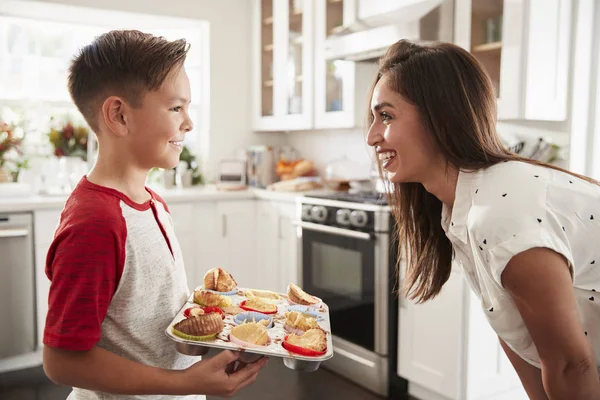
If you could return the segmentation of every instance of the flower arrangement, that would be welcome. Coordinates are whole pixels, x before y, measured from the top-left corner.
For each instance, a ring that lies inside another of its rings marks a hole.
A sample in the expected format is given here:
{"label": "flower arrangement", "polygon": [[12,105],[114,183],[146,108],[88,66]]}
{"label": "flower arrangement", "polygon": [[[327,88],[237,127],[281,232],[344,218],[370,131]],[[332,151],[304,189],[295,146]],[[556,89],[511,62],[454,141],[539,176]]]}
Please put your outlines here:
{"label": "flower arrangement", "polygon": [[83,160],[87,160],[87,150],[89,130],[86,126],[75,126],[70,122],[68,122],[60,128],[52,128],[48,134],[49,140],[54,148],[54,155],[58,157],[67,156],[81,157]]}
{"label": "flower arrangement", "polygon": [[10,152],[15,152],[18,156],[22,156],[21,148],[22,141],[22,137],[17,137],[15,133],[15,125],[10,125],[4,122],[0,122],[0,167],[4,167],[5,163],[9,160],[7,156]]}

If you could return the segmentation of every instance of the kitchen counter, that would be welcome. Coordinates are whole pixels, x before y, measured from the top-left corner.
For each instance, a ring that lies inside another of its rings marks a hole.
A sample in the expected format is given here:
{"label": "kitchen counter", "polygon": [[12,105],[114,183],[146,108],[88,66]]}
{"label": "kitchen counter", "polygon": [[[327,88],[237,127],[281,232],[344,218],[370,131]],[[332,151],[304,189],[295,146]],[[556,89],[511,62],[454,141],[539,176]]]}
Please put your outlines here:
{"label": "kitchen counter", "polygon": [[[258,199],[280,201],[295,202],[298,197],[304,195],[304,193],[294,192],[278,192],[261,189],[250,188],[246,190],[230,191],[217,190],[216,186],[212,185],[206,185],[207,186],[181,189],[173,189],[153,188],[168,204],[172,203],[206,201],[228,201]],[[47,209],[62,209],[66,200],[69,195],[32,195],[28,196],[0,197],[0,213],[7,212],[23,212]]]}

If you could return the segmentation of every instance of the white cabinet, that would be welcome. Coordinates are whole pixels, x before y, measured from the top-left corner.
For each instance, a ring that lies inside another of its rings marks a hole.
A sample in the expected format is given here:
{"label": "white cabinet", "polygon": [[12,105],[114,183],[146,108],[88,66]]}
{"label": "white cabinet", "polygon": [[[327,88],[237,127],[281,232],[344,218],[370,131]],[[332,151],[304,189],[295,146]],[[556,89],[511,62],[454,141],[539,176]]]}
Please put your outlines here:
{"label": "white cabinet", "polygon": [[58,225],[62,209],[53,209],[51,210],[42,210],[34,212],[34,232],[35,269],[36,303],[37,333],[38,345],[40,349],[43,345],[43,334],[48,307],[48,299],[50,282],[45,273],[46,261],[47,252],[54,237],[55,231]]}
{"label": "white cabinet", "polygon": [[[370,79],[366,77],[357,77],[357,66],[365,66],[365,64],[356,64],[352,61],[334,60],[327,60],[325,54],[326,41],[328,37],[339,32],[355,18],[352,6],[348,0],[335,1],[327,0],[315,0],[315,59],[314,70],[315,74],[314,127],[318,129],[333,128],[347,128],[354,127],[358,121],[354,112],[360,107],[360,99],[367,100],[368,87],[357,88],[357,83],[367,84],[367,82],[374,80],[374,72]],[[364,103],[365,110],[368,105]]]}
{"label": "white cabinet", "polygon": [[498,120],[520,119],[531,120],[564,121],[567,117],[569,63],[572,31],[571,26],[571,17],[573,10],[573,2],[569,0],[456,0],[455,42],[472,52],[483,65],[492,80],[498,99]]}
{"label": "white cabinet", "polygon": [[198,225],[198,215],[197,208],[201,207],[201,204],[183,203],[177,203],[169,205],[170,214],[173,221],[175,233],[181,249],[183,259],[189,286],[193,288],[201,284],[205,271],[198,263],[198,248],[197,244],[198,238],[196,234]]}
{"label": "white cabinet", "polygon": [[400,300],[399,315],[398,374],[409,380],[409,394],[423,400],[527,400],[526,395],[516,373],[502,349],[495,333],[489,325],[476,298],[459,272],[453,272],[438,296],[420,305],[405,299]]}
{"label": "white cabinet", "polygon": [[254,63],[253,84],[254,101],[253,120],[254,129],[260,131],[271,131],[308,129],[312,127],[313,75],[313,0],[282,1],[278,0],[254,0],[254,14],[253,18],[255,25],[253,41],[254,45],[253,52]]}
{"label": "white cabinet", "polygon": [[297,244],[296,229],[294,223],[296,210],[295,203],[261,200],[257,204],[257,225],[258,229],[257,236],[257,271],[261,278],[257,287],[278,292],[285,292],[289,283],[298,283]]}
{"label": "white cabinet", "polygon": [[232,274],[241,287],[259,287],[261,277],[257,274],[256,263],[256,216],[254,199],[244,201],[221,201],[217,203],[217,230],[213,234],[215,238],[215,248],[217,252],[216,256],[220,263],[210,268],[220,266]]}
{"label": "white cabinet", "polygon": [[436,298],[422,304],[416,304],[407,299],[401,299],[399,307],[399,343],[398,374],[410,381],[411,386],[418,385],[451,399],[459,399],[461,387],[459,370],[462,360],[462,350],[463,300],[462,296],[464,285],[462,276],[452,273],[442,290]]}

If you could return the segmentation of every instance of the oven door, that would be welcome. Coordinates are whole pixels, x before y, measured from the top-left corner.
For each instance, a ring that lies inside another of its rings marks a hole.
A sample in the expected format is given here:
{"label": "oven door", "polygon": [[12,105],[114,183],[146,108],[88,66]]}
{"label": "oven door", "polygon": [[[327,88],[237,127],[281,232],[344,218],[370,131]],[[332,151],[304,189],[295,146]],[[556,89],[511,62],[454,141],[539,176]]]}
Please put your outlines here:
{"label": "oven door", "polygon": [[299,233],[301,240],[301,267],[303,288],[309,293],[321,298],[329,307],[332,334],[375,353],[381,345],[375,341],[380,329],[376,327],[376,316],[383,305],[376,304],[377,295],[376,290],[376,262],[377,240],[372,233],[360,232],[301,221]]}

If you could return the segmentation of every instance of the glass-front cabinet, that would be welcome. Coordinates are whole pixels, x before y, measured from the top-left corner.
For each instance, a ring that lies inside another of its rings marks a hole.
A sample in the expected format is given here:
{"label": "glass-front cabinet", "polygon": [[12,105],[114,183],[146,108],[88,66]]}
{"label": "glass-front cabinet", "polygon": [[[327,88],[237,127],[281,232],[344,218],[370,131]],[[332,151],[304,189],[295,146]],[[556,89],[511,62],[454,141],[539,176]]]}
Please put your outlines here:
{"label": "glass-front cabinet", "polygon": [[313,0],[255,0],[254,6],[255,16],[255,43],[259,43],[259,48],[255,50],[254,110],[254,129],[261,131],[309,129],[312,125],[313,55],[312,47],[313,43]]}
{"label": "glass-front cabinet", "polygon": [[355,82],[356,70],[354,62],[341,60],[327,60],[325,56],[325,43],[328,38],[342,32],[352,17],[352,2],[348,0],[315,0],[315,98],[314,102],[315,112],[315,128],[338,128],[353,127],[355,123]]}
{"label": "glass-front cabinet", "polygon": [[522,1],[494,0],[455,0],[455,43],[470,51],[483,66],[490,78],[498,100],[498,120],[535,120],[564,121],[567,117],[569,62],[573,30],[571,24],[574,2],[566,0]]}

